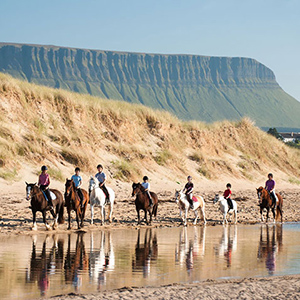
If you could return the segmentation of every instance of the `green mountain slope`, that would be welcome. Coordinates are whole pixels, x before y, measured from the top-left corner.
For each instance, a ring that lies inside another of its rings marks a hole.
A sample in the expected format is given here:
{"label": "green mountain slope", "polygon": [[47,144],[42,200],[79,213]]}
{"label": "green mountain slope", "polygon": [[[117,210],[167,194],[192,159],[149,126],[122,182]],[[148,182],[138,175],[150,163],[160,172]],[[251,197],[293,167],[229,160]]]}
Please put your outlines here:
{"label": "green mountain slope", "polygon": [[47,86],[66,89],[81,93],[87,93],[110,99],[123,100],[134,103],[141,103],[147,106],[166,110],[185,120],[191,119],[211,122],[226,119],[235,120],[247,115],[255,121],[257,125],[263,127],[289,127],[300,128],[300,103],[283,91],[278,84],[272,71],[254,59],[244,58],[215,57],[188,55],[172,55],[129,53],[106,51],[76,49],[50,46],[25,45],[13,44],[0,44],[0,72],[8,73],[17,78],[25,79],[31,82]]}

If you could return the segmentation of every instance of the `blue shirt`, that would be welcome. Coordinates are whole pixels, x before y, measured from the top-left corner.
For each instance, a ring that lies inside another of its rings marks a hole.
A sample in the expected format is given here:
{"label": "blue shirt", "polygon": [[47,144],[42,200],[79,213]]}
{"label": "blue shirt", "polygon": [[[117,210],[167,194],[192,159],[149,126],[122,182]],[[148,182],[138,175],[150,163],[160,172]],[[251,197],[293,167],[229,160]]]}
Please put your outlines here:
{"label": "blue shirt", "polygon": [[101,184],[102,183],[106,180],[106,176],[104,172],[99,173],[99,171],[95,176],[98,180]]}
{"label": "blue shirt", "polygon": [[76,187],[78,187],[82,181],[82,179],[80,175],[76,176],[78,175],[74,175],[70,178],[74,181]]}
{"label": "blue shirt", "polygon": [[142,185],[144,188],[150,190],[150,183],[148,182],[143,182]]}

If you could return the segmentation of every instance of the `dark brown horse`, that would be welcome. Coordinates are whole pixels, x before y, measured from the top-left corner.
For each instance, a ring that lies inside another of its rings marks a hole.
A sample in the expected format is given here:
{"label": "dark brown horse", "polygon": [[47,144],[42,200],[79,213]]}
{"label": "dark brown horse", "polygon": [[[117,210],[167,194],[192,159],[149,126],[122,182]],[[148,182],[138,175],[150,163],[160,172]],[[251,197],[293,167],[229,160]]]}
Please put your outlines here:
{"label": "dark brown horse", "polygon": [[269,216],[269,212],[270,208],[272,210],[274,222],[279,220],[278,219],[280,214],[281,218],[281,223],[283,220],[283,214],[282,210],[283,204],[283,199],[281,195],[277,193],[276,194],[278,201],[276,207],[276,218],[275,215],[275,204],[274,204],[270,195],[268,191],[261,186],[257,189],[257,192],[258,198],[260,202],[259,204],[260,208],[261,220],[263,223],[264,219],[262,213],[263,213],[263,209],[266,208],[267,212],[266,218],[266,222],[268,222]]}
{"label": "dark brown horse", "polygon": [[[81,207],[81,202],[78,193],[77,193],[74,181],[71,179],[66,179],[65,188],[65,199],[68,215],[68,229],[71,229],[71,211],[74,210],[76,214],[76,219],[78,227],[78,229],[82,228],[84,225],[83,223],[87,206],[87,205],[89,201],[89,196],[87,192],[83,189],[81,189],[83,196],[82,206]],[[79,220],[81,221],[79,225]]]}
{"label": "dark brown horse", "polygon": [[[157,195],[153,192],[150,192],[151,197],[153,201],[153,208],[150,207],[149,199],[147,193],[144,188],[140,183],[133,183],[132,186],[133,190],[132,192],[132,196],[136,196],[135,204],[138,217],[138,224],[142,223],[141,222],[140,219],[140,210],[143,210],[145,214],[145,218],[147,225],[151,225],[152,219],[153,214],[155,218],[157,214],[158,203],[158,199]],[[150,216],[150,220],[148,224],[147,216],[147,212],[148,212]]]}
{"label": "dark brown horse", "polygon": [[[45,225],[47,230],[51,229],[49,225],[46,220],[46,213],[48,209],[49,211],[48,202],[43,193],[36,183],[32,183],[28,184],[26,181],[26,198],[27,200],[31,199],[31,208],[33,216],[33,225],[32,230],[37,230],[36,219],[36,212],[38,211],[42,212],[43,217],[43,221]],[[62,224],[64,223],[64,203],[63,196],[58,190],[52,189],[50,191],[56,196],[56,200],[52,200],[54,210],[49,210],[54,218],[53,229],[57,229],[57,223]]]}

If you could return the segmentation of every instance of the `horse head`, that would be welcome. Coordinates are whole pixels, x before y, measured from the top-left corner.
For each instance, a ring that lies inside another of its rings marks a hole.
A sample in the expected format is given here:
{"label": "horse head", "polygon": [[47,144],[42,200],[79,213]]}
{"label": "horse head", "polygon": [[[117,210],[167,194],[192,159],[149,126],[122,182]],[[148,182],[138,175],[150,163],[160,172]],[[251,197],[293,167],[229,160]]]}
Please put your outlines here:
{"label": "horse head", "polygon": [[181,196],[181,190],[175,190],[175,201],[177,204],[180,200]]}
{"label": "horse head", "polygon": [[32,196],[34,189],[34,187],[37,187],[37,183],[29,183],[25,182],[26,186],[26,200],[28,201]]}
{"label": "horse head", "polygon": [[99,187],[99,182],[96,177],[91,176],[90,178],[89,185],[89,193],[97,187]]}
{"label": "horse head", "polygon": [[72,179],[68,179],[67,177],[65,185],[65,196],[69,196],[72,190],[73,188],[73,190],[75,189],[75,185],[73,180]]}
{"label": "horse head", "polygon": [[132,197],[136,195],[138,191],[140,191],[142,187],[140,183],[133,183],[132,186],[132,190],[133,188],[132,193]]}
{"label": "horse head", "polygon": [[215,194],[215,196],[213,200],[213,204],[214,204],[220,201],[220,195],[219,194]]}
{"label": "horse head", "polygon": [[259,199],[260,203],[262,200],[263,192],[264,188],[261,186],[255,190],[257,190],[258,201]]}

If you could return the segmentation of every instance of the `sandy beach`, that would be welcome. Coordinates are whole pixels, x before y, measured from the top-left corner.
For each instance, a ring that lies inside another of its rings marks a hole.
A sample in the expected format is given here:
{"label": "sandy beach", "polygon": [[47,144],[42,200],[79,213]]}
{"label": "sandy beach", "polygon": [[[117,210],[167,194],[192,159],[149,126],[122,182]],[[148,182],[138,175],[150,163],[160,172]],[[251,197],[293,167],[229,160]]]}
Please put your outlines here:
{"label": "sandy beach", "polygon": [[116,290],[101,293],[84,295],[72,293],[67,295],[60,295],[50,298],[53,299],[60,299],[64,300],[75,299],[85,299],[89,300],[100,299],[165,299],[183,299],[242,299],[246,300],[251,299],[300,299],[300,275],[295,275],[293,276],[283,276],[267,278],[253,278],[234,280],[207,281],[193,284],[177,284],[165,286],[136,288],[126,287]]}

